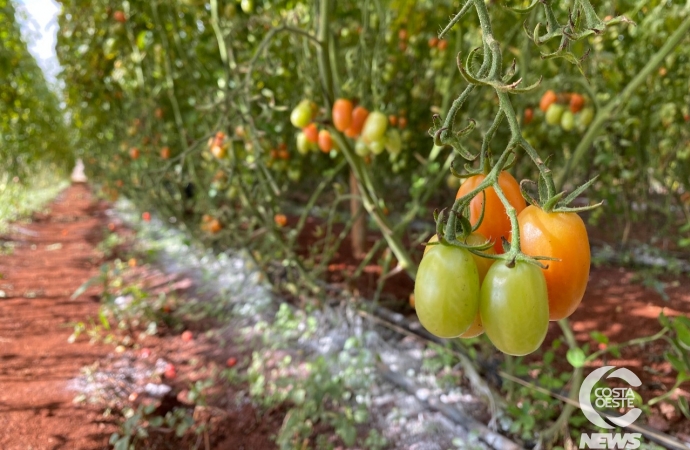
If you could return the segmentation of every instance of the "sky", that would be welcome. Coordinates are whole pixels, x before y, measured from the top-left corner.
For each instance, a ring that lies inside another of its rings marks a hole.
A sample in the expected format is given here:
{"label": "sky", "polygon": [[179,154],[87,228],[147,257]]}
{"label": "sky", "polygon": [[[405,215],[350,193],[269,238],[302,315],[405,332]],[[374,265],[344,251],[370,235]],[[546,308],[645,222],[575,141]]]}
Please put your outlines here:
{"label": "sky", "polygon": [[35,58],[44,72],[49,83],[57,87],[56,77],[60,70],[55,50],[56,37],[58,29],[57,16],[60,7],[54,0],[14,0],[17,9],[26,14],[17,14],[25,41],[29,44],[29,50]]}

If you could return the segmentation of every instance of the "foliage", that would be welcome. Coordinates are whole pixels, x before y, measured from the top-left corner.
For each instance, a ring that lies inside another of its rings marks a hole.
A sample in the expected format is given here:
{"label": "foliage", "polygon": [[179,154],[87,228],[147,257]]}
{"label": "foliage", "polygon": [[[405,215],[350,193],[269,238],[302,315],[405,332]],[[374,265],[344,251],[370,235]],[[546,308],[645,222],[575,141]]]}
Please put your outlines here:
{"label": "foliage", "polygon": [[52,163],[64,170],[73,160],[69,137],[57,96],[50,89],[39,66],[28,51],[26,43],[22,38],[17,18],[17,12],[11,0],[0,0],[0,163],[3,167],[3,171],[12,175],[21,175],[34,168],[29,166],[41,161]]}

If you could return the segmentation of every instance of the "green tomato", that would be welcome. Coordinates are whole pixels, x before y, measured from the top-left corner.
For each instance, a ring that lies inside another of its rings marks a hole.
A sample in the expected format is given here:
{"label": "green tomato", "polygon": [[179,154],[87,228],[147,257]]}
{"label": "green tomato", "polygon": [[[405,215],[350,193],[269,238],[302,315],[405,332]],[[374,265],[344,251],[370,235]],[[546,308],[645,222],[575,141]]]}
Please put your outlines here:
{"label": "green tomato", "polygon": [[370,152],[370,150],[366,143],[361,139],[356,140],[355,149],[355,153],[361,157],[363,157],[367,156]]}
{"label": "green tomato", "polygon": [[241,0],[240,6],[243,12],[247,14],[248,14],[252,13],[254,8],[254,4],[253,0]]}
{"label": "green tomato", "polygon": [[385,149],[384,141],[382,140],[374,140],[376,141],[371,141],[368,145],[369,149],[373,154],[378,155],[382,153]]}
{"label": "green tomato", "polygon": [[480,288],[478,270],[470,252],[464,249],[439,244],[432,247],[424,256],[419,266],[416,278],[414,291],[416,312],[422,325],[431,333],[439,337],[446,338],[457,337],[466,331],[474,321],[479,307],[479,298]]}
{"label": "green tomato", "polygon": [[313,115],[312,103],[308,100],[302,100],[293,110],[290,116],[290,120],[293,125],[294,126],[301,129],[307,126],[312,121]]}
{"label": "green tomato", "polygon": [[576,117],[577,121],[577,125],[579,130],[584,131],[589,125],[592,121],[594,117],[594,109],[591,107],[586,107],[579,112]]}
{"label": "green tomato", "polygon": [[549,323],[548,293],[545,279],[541,269],[535,265],[518,261],[512,269],[503,262],[494,263],[487,273],[481,288],[480,309],[481,320],[485,331],[492,343],[503,353],[518,356],[529,354],[538,349],[546,335]]}
{"label": "green tomato", "polygon": [[362,137],[365,142],[368,143],[381,140],[384,136],[388,125],[388,117],[381,112],[375,111],[368,115],[362,131]]}
{"label": "green tomato", "polygon": [[296,143],[297,149],[300,154],[305,155],[309,152],[311,143],[308,140],[304,132],[299,132],[296,136]]}
{"label": "green tomato", "polygon": [[402,139],[400,133],[397,129],[394,128],[387,130],[384,140],[384,145],[387,151],[392,155],[397,155],[401,152],[402,148]]}
{"label": "green tomato", "polygon": [[562,115],[561,117],[560,124],[563,130],[567,132],[571,131],[574,127],[575,123],[575,117],[573,113],[569,110],[566,110]]}
{"label": "green tomato", "polygon": [[558,125],[565,110],[564,106],[560,105],[556,103],[552,103],[548,108],[545,114],[545,120],[547,124],[552,125]]}

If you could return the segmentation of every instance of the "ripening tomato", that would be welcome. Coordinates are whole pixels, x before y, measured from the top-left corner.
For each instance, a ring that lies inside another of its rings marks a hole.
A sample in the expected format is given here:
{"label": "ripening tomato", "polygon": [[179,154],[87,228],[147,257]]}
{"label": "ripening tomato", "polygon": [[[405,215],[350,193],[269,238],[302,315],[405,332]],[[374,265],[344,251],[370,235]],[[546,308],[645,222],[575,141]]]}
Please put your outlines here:
{"label": "ripening tomato", "polygon": [[407,125],[408,122],[406,117],[402,116],[398,118],[398,127],[401,129],[405,129]]}
{"label": "ripening tomato", "polygon": [[[480,285],[483,281],[489,269],[493,264],[494,260],[482,257],[470,252],[477,267]],[[459,336],[461,338],[470,338],[479,336],[484,332],[479,311],[474,320],[468,329]],[[486,243],[486,238],[478,233],[473,233],[467,238],[466,242],[471,245],[476,245]],[[428,243],[438,242],[438,237],[435,233],[430,239]],[[425,256],[434,246],[427,245],[424,251]],[[494,250],[492,247],[484,251],[485,253],[494,254]]]}
{"label": "ripening tomato", "polygon": [[300,154],[305,155],[309,152],[311,144],[307,139],[307,138],[304,132],[299,132],[296,136],[296,145],[297,149]]}
{"label": "ripening tomato", "polygon": [[313,106],[311,101],[305,99],[300,102],[293,110],[290,116],[290,120],[293,125],[298,128],[303,128],[307,126],[311,121],[313,117]]}
{"label": "ripening tomato", "polygon": [[587,232],[583,220],[575,213],[548,213],[535,206],[528,206],[518,217],[521,249],[526,254],[532,256],[546,256],[556,258],[561,261],[544,261],[549,267],[543,270],[548,290],[549,310],[550,320],[557,320],[570,316],[581,302],[588,282],[590,266],[590,249]]}
{"label": "ripening tomato", "polygon": [[564,111],[561,117],[560,123],[561,127],[564,131],[570,131],[574,128],[575,124],[575,117],[573,113],[569,110],[565,111]]}
{"label": "ripening tomato", "polygon": [[210,150],[213,156],[217,158],[217,159],[221,159],[225,157],[226,155],[226,148],[223,146],[217,145],[213,145]]}
{"label": "ripening tomato", "polygon": [[416,311],[421,323],[430,333],[443,338],[450,338],[459,336],[465,332],[475,320],[478,309],[480,285],[477,267],[469,251],[460,248],[443,245],[436,245],[431,248],[422,259],[416,276],[414,294]]}
{"label": "ripening tomato", "polygon": [[241,8],[244,13],[248,14],[252,13],[254,8],[254,4],[253,0],[241,0],[240,5]]}
{"label": "ripening tomato", "polygon": [[533,112],[532,108],[527,108],[524,110],[523,121],[523,125],[528,125],[532,122],[533,118]]}
{"label": "ripening tomato", "polygon": [[318,146],[321,151],[325,153],[330,152],[333,147],[333,142],[329,131],[324,129],[319,131],[318,136]]}
{"label": "ripening tomato", "polygon": [[552,103],[548,108],[545,115],[545,120],[547,124],[552,125],[558,125],[565,110],[564,106],[556,103]]}
{"label": "ripening tomato", "polygon": [[352,119],[349,128],[345,132],[346,136],[352,138],[358,137],[361,133],[365,122],[370,112],[365,108],[361,106],[357,106],[352,113]]}
{"label": "ripening tomato", "polygon": [[382,140],[377,140],[369,142],[368,145],[369,150],[375,155],[378,155],[382,153],[385,149],[385,145],[383,140],[381,139]]}
{"label": "ripening tomato", "polygon": [[594,109],[591,107],[586,107],[578,114],[576,116],[578,128],[583,131],[587,128],[592,121],[594,117]]}
{"label": "ripening tomato", "polygon": [[444,51],[447,47],[448,45],[448,41],[444,39],[438,41],[437,47],[440,51]]}
{"label": "ripening tomato", "polygon": [[438,38],[434,36],[435,37],[430,38],[428,42],[428,46],[431,48],[438,46],[439,40]]}
{"label": "ripening tomato", "polygon": [[126,21],[126,17],[124,12],[122,11],[116,11],[113,13],[113,17],[117,22],[121,23],[125,23]]}
{"label": "ripening tomato", "polygon": [[384,137],[388,124],[388,119],[382,112],[375,111],[369,114],[364,124],[362,135],[363,140],[368,144],[370,144],[375,141],[380,141]]}
{"label": "ripening tomato", "polygon": [[546,283],[540,267],[519,260],[512,269],[503,262],[497,262],[491,266],[481,287],[480,302],[480,312],[482,324],[487,335],[493,344],[501,351],[510,355],[520,356],[528,354],[539,348],[547,333],[549,321],[549,307]]}
{"label": "ripening tomato", "polygon": [[138,159],[140,155],[140,152],[138,148],[134,147],[130,149],[129,152],[130,157],[134,160]]}
{"label": "ripening tomato", "polygon": [[283,214],[278,214],[274,215],[274,220],[275,224],[279,227],[283,227],[288,224],[286,223],[288,222],[287,217]]}
{"label": "ripening tomato", "polygon": [[163,147],[160,152],[160,154],[161,158],[166,160],[170,158],[171,154],[170,148],[168,147]]}
{"label": "ripening tomato", "polygon": [[544,112],[546,112],[552,104],[556,102],[557,98],[557,97],[556,93],[552,90],[547,90],[543,95],[540,101],[539,108]]}
{"label": "ripening tomato", "polygon": [[[511,227],[509,218],[501,201],[493,188],[485,189],[486,201],[483,221],[476,231],[494,242],[494,251],[499,254],[503,253],[501,237],[510,238]],[[510,173],[504,171],[499,174],[498,181],[506,197],[518,214],[526,207],[526,203],[521,194],[520,187],[516,180]],[[461,197],[472,191],[484,180],[485,174],[468,177],[462,184],[456,195],[456,199]],[[479,193],[470,201],[470,221],[472,225],[476,224],[481,216],[483,194]]]}
{"label": "ripening tomato", "polygon": [[362,139],[358,139],[355,144],[355,152],[358,156],[363,157],[369,155],[370,151],[369,147],[367,145]]}
{"label": "ripening tomato", "polygon": [[[470,252],[477,266],[480,284],[483,281],[489,269],[495,260],[481,257],[471,252]],[[488,240],[482,235],[476,232],[467,237],[466,243],[470,245],[477,245],[485,243]],[[424,251],[424,256],[433,248],[440,245],[426,245]],[[427,244],[438,242],[438,235],[434,234],[429,240]],[[493,247],[489,247],[484,253],[495,254]]]}
{"label": "ripening tomato", "polygon": [[582,110],[584,106],[585,100],[583,96],[579,94],[575,93],[573,93],[570,98],[569,107],[571,112],[573,113],[577,113]]}
{"label": "ripening tomato", "polygon": [[313,143],[317,143],[318,141],[318,134],[319,132],[316,124],[314,123],[310,123],[302,130],[306,137],[309,142]]}
{"label": "ripening tomato", "polygon": [[397,155],[401,152],[402,148],[402,139],[400,133],[397,129],[388,129],[385,135],[384,141],[384,145],[387,151],[392,155]]}
{"label": "ripening tomato", "polygon": [[332,110],[332,118],[334,126],[338,131],[343,132],[349,128],[352,121],[353,105],[351,101],[346,99],[337,99],[334,103]]}
{"label": "ripening tomato", "polygon": [[391,126],[397,126],[398,121],[398,117],[394,115],[389,115],[388,119]]}

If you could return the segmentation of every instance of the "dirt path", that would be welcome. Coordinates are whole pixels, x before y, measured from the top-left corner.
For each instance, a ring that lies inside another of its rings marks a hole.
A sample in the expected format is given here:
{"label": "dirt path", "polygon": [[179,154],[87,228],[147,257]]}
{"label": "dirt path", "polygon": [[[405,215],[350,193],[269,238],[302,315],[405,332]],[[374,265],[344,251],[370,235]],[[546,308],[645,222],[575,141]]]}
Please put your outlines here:
{"label": "dirt path", "polygon": [[23,449],[106,449],[108,438],[116,429],[112,424],[105,422],[99,412],[72,404],[75,393],[68,389],[68,382],[76,376],[81,368],[108,353],[108,347],[88,344],[84,339],[69,345],[67,339],[72,331],[71,324],[97,314],[98,303],[86,294],[73,301],[69,297],[81,284],[97,272],[97,255],[95,247],[99,241],[103,222],[100,209],[85,186],[75,185],[63,192],[52,205],[49,214],[40,215],[30,224],[17,224],[11,236],[0,239],[9,239],[15,246],[13,251],[0,255],[0,394],[0,448],[4,450]]}

